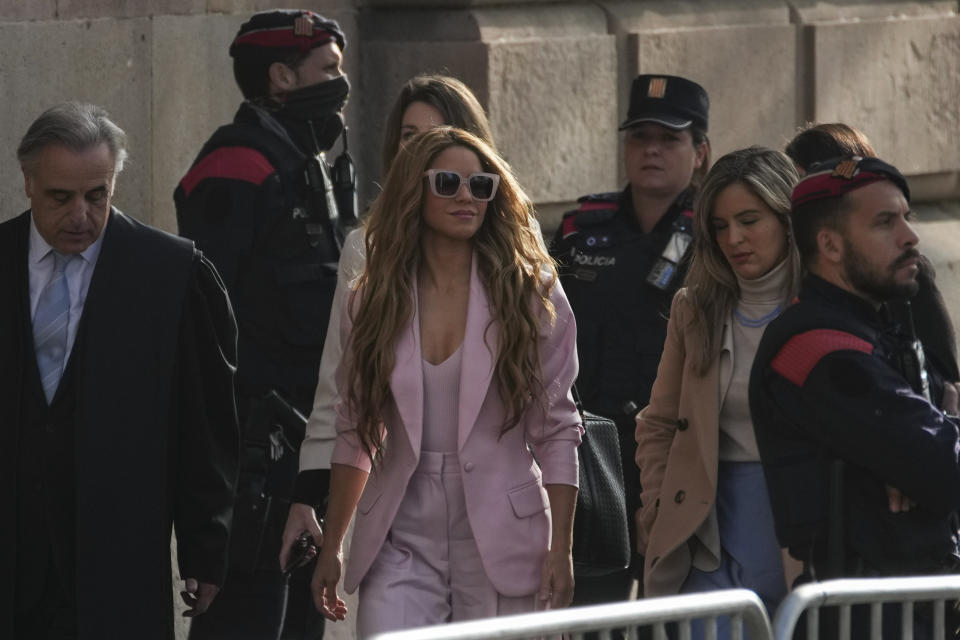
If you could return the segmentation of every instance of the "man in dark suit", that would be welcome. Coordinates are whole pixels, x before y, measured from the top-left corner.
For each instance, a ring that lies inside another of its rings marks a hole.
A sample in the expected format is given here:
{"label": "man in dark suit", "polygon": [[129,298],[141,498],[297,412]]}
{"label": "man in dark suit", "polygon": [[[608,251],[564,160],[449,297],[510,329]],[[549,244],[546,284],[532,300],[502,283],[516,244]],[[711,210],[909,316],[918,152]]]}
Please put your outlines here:
{"label": "man in dark suit", "polygon": [[126,157],[124,134],[98,106],[69,103],[50,108],[32,124],[17,150],[31,209],[0,226],[0,429],[4,444],[0,451],[0,507],[5,523],[0,532],[0,637],[22,640],[40,638],[173,638],[170,544],[171,526],[176,528],[181,575],[187,578],[183,596],[193,616],[207,609],[223,581],[238,462],[239,440],[232,386],[237,328],[219,275],[190,242],[141,224],[110,206],[116,178]]}

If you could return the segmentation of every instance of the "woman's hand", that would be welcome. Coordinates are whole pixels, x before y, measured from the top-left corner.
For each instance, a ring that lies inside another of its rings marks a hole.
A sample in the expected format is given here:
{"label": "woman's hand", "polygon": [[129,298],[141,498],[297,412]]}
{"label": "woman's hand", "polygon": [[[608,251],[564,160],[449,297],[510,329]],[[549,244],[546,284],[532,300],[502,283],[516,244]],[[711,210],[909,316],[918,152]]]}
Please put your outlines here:
{"label": "woman's hand", "polygon": [[542,566],[541,583],[538,595],[540,607],[553,609],[566,607],[572,602],[574,590],[574,582],[572,556],[569,550],[551,550],[546,553]]}
{"label": "woman's hand", "polygon": [[311,583],[311,587],[314,603],[318,611],[328,620],[335,622],[345,618],[347,611],[345,603],[337,595],[337,586],[341,578],[342,564],[342,550],[339,546],[335,549],[332,545],[328,545],[319,552],[316,566]]}
{"label": "woman's hand", "polygon": [[[315,544],[318,549],[323,547],[324,536],[316,515],[315,509],[310,505],[299,503],[292,503],[288,512],[288,516],[282,537],[282,541],[279,559],[281,569],[286,571],[290,562],[292,546],[303,532],[309,532]],[[312,559],[312,555],[305,558],[304,563]]]}

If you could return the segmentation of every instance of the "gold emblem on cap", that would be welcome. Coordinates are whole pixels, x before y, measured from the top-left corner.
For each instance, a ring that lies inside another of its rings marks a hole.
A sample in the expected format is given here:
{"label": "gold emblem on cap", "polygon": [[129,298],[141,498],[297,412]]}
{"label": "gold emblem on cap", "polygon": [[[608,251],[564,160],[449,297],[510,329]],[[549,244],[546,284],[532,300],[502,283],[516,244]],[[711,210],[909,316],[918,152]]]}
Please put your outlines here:
{"label": "gold emblem on cap", "polygon": [[651,78],[648,85],[648,98],[663,98],[665,95],[667,83],[667,78]]}
{"label": "gold emblem on cap", "polygon": [[858,166],[860,158],[850,158],[839,163],[834,169],[832,175],[834,177],[840,177],[850,180],[858,173]]}
{"label": "gold emblem on cap", "polygon": [[295,19],[294,26],[294,35],[298,36],[313,37],[313,22],[309,15],[300,15]]}

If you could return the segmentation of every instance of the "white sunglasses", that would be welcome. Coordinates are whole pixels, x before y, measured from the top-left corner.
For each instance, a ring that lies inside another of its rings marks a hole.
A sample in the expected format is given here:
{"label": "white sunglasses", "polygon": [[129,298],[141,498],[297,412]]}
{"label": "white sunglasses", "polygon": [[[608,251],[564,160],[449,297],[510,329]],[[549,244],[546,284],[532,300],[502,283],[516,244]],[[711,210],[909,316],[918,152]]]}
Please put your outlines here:
{"label": "white sunglasses", "polygon": [[423,174],[428,178],[431,191],[435,196],[443,198],[454,198],[460,190],[461,185],[465,182],[473,199],[480,201],[490,201],[495,197],[501,176],[496,174],[481,172],[471,173],[466,178],[457,172],[448,170],[430,169]]}

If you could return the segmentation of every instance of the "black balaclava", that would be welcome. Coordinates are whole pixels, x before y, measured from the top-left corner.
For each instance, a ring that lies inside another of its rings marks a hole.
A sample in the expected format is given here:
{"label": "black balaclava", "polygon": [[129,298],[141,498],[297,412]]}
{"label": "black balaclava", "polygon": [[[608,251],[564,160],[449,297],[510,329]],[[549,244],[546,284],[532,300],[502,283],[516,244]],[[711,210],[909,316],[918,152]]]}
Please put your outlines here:
{"label": "black balaclava", "polygon": [[[276,119],[289,136],[301,150],[311,155],[331,148],[343,130],[342,110],[346,102],[350,86],[345,75],[331,80],[300,88],[277,97],[263,97],[250,100],[251,104],[260,111],[262,120]],[[334,41],[342,51],[346,46],[346,39],[337,22],[310,11],[299,10],[275,10],[259,12],[242,25],[230,48],[230,55],[236,59],[249,56],[264,56],[268,60],[279,60],[278,51],[285,55],[306,54],[312,49]],[[265,117],[264,112],[273,117]]]}
{"label": "black balaclava", "polygon": [[288,131],[297,143],[312,153],[330,149],[341,135],[344,125],[342,111],[348,99],[350,85],[346,76],[342,75],[336,78],[297,89],[285,94],[282,102],[274,102],[274,115]]}

